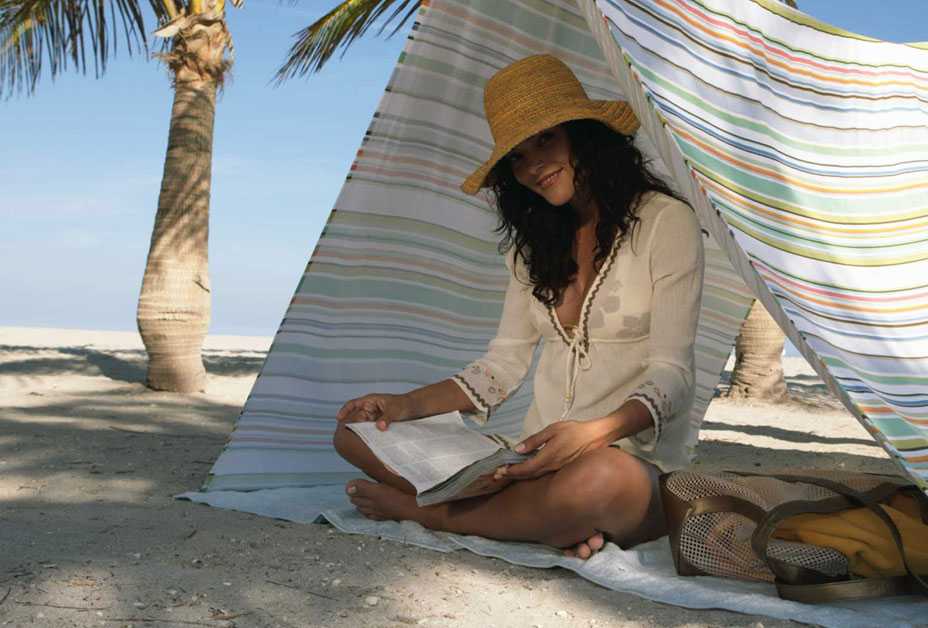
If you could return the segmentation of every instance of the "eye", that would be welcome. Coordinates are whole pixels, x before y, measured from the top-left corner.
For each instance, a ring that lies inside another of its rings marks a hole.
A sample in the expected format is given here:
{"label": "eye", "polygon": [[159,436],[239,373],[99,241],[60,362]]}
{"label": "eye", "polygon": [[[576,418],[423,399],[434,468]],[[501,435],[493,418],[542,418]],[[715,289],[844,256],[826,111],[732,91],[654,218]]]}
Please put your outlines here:
{"label": "eye", "polygon": [[513,151],[508,154],[508,159],[510,163],[514,164],[518,162],[522,157],[523,156],[519,153]]}

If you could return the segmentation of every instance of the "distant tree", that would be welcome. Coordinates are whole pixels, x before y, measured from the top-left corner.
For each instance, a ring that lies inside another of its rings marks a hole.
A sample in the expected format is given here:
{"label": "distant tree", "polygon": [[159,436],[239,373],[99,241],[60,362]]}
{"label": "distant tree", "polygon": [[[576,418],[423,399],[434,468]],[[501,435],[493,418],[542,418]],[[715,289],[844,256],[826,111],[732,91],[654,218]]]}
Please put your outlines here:
{"label": "distant tree", "polygon": [[742,324],[735,345],[735,363],[731,377],[730,387],[724,396],[735,399],[751,399],[778,402],[784,401],[789,397],[784,377],[781,358],[786,337],[759,300],[755,300],[746,319]]}
{"label": "distant tree", "polygon": [[[138,304],[137,324],[149,357],[147,385],[153,389],[182,392],[200,391],[205,387],[206,376],[201,353],[210,318],[211,300],[208,267],[208,235],[212,153],[216,97],[232,64],[232,39],[226,23],[225,0],[147,0],[159,26],[154,34],[168,42],[157,56],[169,69],[174,92],[165,162],[151,242]],[[0,90],[8,94],[34,91],[44,70],[53,77],[72,69],[85,74],[91,66],[99,78],[121,42],[128,54],[149,53],[144,3],[137,0],[0,0]],[[402,0],[379,2],[344,1],[304,31],[277,75],[279,81],[319,68],[340,45],[347,46],[393,5],[398,5],[385,23],[390,23],[406,11],[397,29],[414,14],[419,2]],[[243,0],[231,0],[238,7]]]}
{"label": "distant tree", "polygon": [[[174,95],[164,168],[155,221],[139,300],[137,323],[149,357],[147,385],[155,389],[186,392],[204,389],[205,373],[200,352],[209,325],[210,301],[207,254],[211,167],[216,96],[231,65],[232,40],[225,22],[225,0],[148,0],[160,26],[155,34],[168,42],[158,55],[170,72]],[[86,74],[90,64],[99,78],[121,40],[130,54],[149,51],[142,2],[131,0],[0,0],[0,86],[8,92],[33,91],[46,66],[53,77],[70,68]]]}

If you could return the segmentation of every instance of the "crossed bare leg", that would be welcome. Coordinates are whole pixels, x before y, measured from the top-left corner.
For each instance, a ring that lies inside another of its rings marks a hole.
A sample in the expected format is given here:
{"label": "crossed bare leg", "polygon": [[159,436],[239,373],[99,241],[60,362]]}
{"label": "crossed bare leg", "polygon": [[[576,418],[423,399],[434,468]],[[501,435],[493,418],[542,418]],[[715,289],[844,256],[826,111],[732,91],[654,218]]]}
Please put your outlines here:
{"label": "crossed bare leg", "polygon": [[512,482],[504,479],[499,491],[492,494],[422,508],[416,504],[414,488],[404,479],[388,471],[355,434],[340,425],[335,437],[335,447],[343,457],[377,481],[353,480],[346,486],[352,502],[363,515],[376,520],[414,520],[428,528],[466,534],[476,534],[496,539],[539,542],[566,549],[566,554],[587,558],[604,546],[607,537],[624,547],[663,535],[663,520],[656,520],[650,471],[641,460],[614,448],[607,448],[590,452],[556,472],[535,479]]}

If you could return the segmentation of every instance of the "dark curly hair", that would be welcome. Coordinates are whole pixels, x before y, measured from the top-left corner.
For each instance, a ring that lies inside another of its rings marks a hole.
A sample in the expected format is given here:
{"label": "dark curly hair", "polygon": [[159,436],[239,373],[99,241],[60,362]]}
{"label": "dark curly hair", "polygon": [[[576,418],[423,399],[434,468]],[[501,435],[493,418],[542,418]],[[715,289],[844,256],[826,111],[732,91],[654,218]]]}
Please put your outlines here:
{"label": "dark curly hair", "polygon": [[[582,119],[562,123],[566,131],[575,168],[575,188],[588,190],[600,211],[596,232],[597,244],[593,263],[600,264],[609,253],[616,236],[622,244],[637,222],[637,204],[645,192],[655,191],[677,197],[667,185],[649,171],[641,152],[633,145],[631,137],[617,132],[598,120]],[[510,160],[503,158],[491,171],[489,183],[496,200],[500,223],[496,230],[502,237],[499,247],[501,254],[515,247],[515,257],[523,259],[528,270],[534,296],[549,307],[559,303],[563,291],[579,270],[572,253],[574,237],[580,225],[578,213],[568,206],[556,207],[518,182],[512,172]]]}

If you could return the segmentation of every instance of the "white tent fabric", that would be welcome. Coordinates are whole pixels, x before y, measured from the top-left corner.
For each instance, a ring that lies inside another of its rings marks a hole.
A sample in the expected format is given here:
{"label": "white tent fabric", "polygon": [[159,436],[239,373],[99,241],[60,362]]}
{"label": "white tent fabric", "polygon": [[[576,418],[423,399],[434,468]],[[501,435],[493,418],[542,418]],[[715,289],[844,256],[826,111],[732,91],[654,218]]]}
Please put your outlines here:
{"label": "white tent fabric", "polygon": [[580,3],[619,83],[677,182],[747,284],[834,393],[909,476],[924,489],[928,488],[928,215],[928,46],[880,42],[836,29],[772,0],[598,0],[597,5]]}

